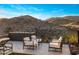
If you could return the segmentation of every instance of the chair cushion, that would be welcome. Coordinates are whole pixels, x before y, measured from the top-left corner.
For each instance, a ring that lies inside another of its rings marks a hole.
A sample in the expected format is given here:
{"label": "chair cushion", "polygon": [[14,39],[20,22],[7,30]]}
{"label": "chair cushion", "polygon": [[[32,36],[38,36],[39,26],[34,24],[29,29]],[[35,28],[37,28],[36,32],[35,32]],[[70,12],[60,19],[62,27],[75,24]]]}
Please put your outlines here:
{"label": "chair cushion", "polygon": [[60,48],[60,44],[58,43],[50,43],[50,47]]}
{"label": "chair cushion", "polygon": [[32,35],[31,37],[32,39],[36,39],[36,35]]}
{"label": "chair cushion", "polygon": [[57,42],[61,42],[58,40],[53,40],[51,41],[56,43]]}
{"label": "chair cushion", "polygon": [[25,45],[33,45],[33,41],[24,41]]}
{"label": "chair cushion", "polygon": [[30,38],[29,37],[25,37],[24,40],[30,41]]}

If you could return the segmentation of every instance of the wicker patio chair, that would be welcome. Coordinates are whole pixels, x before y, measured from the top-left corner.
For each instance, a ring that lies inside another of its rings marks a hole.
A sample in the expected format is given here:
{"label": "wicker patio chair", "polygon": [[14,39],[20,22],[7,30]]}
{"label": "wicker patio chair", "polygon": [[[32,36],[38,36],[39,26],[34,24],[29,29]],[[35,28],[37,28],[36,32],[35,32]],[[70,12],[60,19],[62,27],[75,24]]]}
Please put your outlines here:
{"label": "wicker patio chair", "polygon": [[30,40],[30,37],[25,37],[23,40],[23,49],[28,48],[34,48],[34,42]]}
{"label": "wicker patio chair", "polygon": [[51,40],[53,41],[49,43],[49,51],[51,47],[53,49],[55,50],[53,51],[57,51],[57,49],[61,49],[59,50],[62,51],[62,36],[59,36],[61,37],[57,40]]}
{"label": "wicker patio chair", "polygon": [[4,54],[3,55],[7,54],[11,52],[13,52],[13,44],[11,43],[7,43],[9,40],[9,38],[1,38],[0,41],[1,39],[0,44],[0,54]]}

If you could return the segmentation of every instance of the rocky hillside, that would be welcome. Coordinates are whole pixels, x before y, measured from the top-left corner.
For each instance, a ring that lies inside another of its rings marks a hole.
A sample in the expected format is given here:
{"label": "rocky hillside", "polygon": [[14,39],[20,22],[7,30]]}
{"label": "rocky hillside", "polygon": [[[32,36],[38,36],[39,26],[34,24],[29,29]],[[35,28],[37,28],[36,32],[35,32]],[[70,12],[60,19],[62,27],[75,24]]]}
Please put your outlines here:
{"label": "rocky hillside", "polygon": [[11,31],[33,31],[37,28],[40,28],[47,27],[47,24],[39,19],[33,17],[28,15],[23,15],[25,16],[14,17],[9,19],[5,18],[0,19],[0,33],[3,33]]}
{"label": "rocky hillside", "polygon": [[79,21],[79,16],[65,16],[64,19],[75,20],[75,21]]}
{"label": "rocky hillside", "polygon": [[79,16],[64,16],[66,17],[62,17],[50,18],[45,21],[47,21],[49,26],[59,26],[73,22],[78,22],[79,20]]}
{"label": "rocky hillside", "polygon": [[48,19],[44,21],[41,20],[28,15],[24,15],[24,16],[15,17],[7,19],[8,18],[1,18],[0,21],[0,34],[9,32],[10,31],[35,31],[35,29],[48,29],[52,27],[56,27],[66,24],[73,22],[78,22],[79,18],[79,16],[70,16],[60,17],[56,17],[52,18],[54,17]]}

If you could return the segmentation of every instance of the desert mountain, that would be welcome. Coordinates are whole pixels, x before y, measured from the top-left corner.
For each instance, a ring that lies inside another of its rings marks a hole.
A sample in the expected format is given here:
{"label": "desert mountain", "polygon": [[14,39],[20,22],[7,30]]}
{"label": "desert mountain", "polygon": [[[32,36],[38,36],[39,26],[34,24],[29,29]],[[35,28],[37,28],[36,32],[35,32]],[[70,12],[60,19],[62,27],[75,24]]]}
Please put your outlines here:
{"label": "desert mountain", "polygon": [[53,17],[46,20],[50,26],[58,26],[66,24],[73,22],[78,22],[79,20],[79,16],[67,16],[63,17],[54,17],[56,18]]}
{"label": "desert mountain", "polygon": [[64,19],[75,20],[75,21],[79,21],[79,16],[65,16]]}
{"label": "desert mountain", "polygon": [[43,21],[41,21],[41,20],[28,15],[24,15],[24,16],[15,17],[7,19],[8,18],[4,18],[0,19],[0,33],[11,31],[33,31],[37,28],[41,28],[45,27],[43,28],[47,27],[47,24]]}
{"label": "desert mountain", "polygon": [[25,16],[21,16],[10,18],[1,18],[0,21],[0,34],[5,32],[12,31],[34,31],[36,28],[41,29],[49,29],[51,25],[51,27],[59,26],[73,22],[78,22],[79,18],[79,16],[72,16],[58,17],[53,17],[48,19],[44,21],[41,20],[34,17],[27,15],[23,15]]}

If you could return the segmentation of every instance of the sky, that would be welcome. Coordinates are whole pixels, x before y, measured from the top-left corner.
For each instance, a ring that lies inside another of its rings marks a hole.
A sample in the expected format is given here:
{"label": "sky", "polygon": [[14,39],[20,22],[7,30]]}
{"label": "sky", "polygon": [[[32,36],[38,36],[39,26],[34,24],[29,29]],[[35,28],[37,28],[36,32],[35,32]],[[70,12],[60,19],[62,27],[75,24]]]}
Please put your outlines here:
{"label": "sky", "polygon": [[44,20],[52,17],[57,17],[70,16],[79,16],[79,4],[0,4],[0,18],[10,18],[24,15],[29,15],[34,17],[40,19]]}

